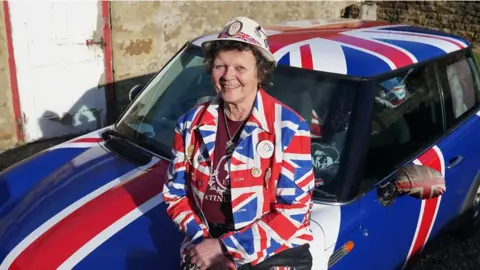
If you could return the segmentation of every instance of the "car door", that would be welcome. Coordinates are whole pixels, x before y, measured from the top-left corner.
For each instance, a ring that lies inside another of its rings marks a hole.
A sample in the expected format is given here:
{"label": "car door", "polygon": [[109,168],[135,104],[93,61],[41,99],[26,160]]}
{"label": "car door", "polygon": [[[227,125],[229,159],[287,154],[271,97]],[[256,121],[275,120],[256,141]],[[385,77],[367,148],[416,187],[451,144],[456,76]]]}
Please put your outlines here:
{"label": "car door", "polygon": [[436,215],[444,196],[450,196],[448,190],[446,195],[430,200],[419,200],[409,196],[398,197],[388,205],[383,205],[378,186],[394,179],[396,169],[403,164],[414,163],[431,167],[443,173],[445,167],[440,149],[437,143],[445,134],[440,91],[435,75],[435,66],[433,62],[400,70],[378,78],[372,118],[372,127],[369,142],[364,159],[365,165],[360,187],[358,200],[362,237],[355,241],[355,251],[338,263],[338,269],[343,269],[340,264],[353,265],[358,269],[392,269],[401,268],[407,257],[421,249],[429,238],[433,224],[435,224]]}
{"label": "car door", "polygon": [[[438,148],[442,151],[445,164],[445,176],[448,184],[446,189],[450,196],[445,196],[438,211],[435,224],[432,229],[432,235],[438,233],[444,225],[449,225],[453,217],[463,211],[473,203],[473,197],[478,190],[479,180],[475,181],[479,174],[480,166],[480,143],[479,139],[480,129],[480,84],[478,68],[474,59],[473,53],[468,49],[451,55],[437,62],[438,77],[444,99],[445,115],[445,120],[448,135],[438,143]],[[471,195],[467,196],[471,190]]]}

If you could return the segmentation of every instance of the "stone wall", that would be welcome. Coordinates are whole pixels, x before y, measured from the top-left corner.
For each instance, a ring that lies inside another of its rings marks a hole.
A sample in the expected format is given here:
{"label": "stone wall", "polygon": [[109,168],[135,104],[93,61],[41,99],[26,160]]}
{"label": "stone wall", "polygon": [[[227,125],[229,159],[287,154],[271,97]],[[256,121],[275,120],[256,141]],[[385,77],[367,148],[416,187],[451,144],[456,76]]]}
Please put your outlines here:
{"label": "stone wall", "polygon": [[151,2],[137,1],[111,1],[112,38],[115,97],[119,113],[123,110],[128,103],[128,92],[135,83],[144,83],[150,78],[151,74],[157,72],[175,52],[183,46],[186,41],[206,32],[218,31],[228,19],[234,16],[247,16],[263,24],[268,24],[282,22],[288,20],[296,20],[330,18],[339,18],[342,9],[359,1],[264,1],[244,2],[222,1],[155,1]]}
{"label": "stone wall", "polygon": [[[480,2],[464,1],[383,1],[381,2],[376,2],[377,6],[377,19],[403,23],[407,23],[459,35],[473,43],[474,47],[480,46],[480,14]],[[360,4],[351,5],[350,12],[345,16],[353,18],[357,18],[359,14],[359,10]]]}
{"label": "stone wall", "polygon": [[9,58],[7,48],[7,44],[4,12],[3,3],[0,6],[0,152],[13,146],[17,143],[16,130],[12,102],[9,65],[8,60]]}

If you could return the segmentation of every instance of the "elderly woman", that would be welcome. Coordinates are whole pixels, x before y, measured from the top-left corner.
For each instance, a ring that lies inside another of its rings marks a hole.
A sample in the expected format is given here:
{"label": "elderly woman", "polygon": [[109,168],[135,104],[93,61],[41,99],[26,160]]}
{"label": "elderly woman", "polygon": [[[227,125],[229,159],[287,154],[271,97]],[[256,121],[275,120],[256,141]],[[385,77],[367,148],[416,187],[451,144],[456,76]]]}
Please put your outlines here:
{"label": "elderly woman", "polygon": [[239,17],[229,20],[216,39],[202,43],[207,70],[210,74],[218,95],[211,101],[193,108],[178,120],[173,146],[174,157],[170,165],[163,195],[168,207],[167,212],[186,237],[181,249],[183,269],[269,269],[280,266],[291,267],[297,269],[311,269],[312,259],[308,245],[312,238],[309,223],[312,193],[314,182],[310,149],[310,133],[308,124],[302,117],[266,93],[264,89],[276,64],[273,54],[269,51],[267,35],[259,24],[249,18]]}

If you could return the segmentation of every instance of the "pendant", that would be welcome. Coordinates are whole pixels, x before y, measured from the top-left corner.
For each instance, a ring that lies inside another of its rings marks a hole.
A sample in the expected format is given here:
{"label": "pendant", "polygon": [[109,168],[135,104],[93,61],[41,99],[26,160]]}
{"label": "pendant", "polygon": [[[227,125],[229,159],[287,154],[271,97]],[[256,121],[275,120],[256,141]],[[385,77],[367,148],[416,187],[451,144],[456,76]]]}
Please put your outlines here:
{"label": "pendant", "polygon": [[228,140],[226,144],[226,151],[227,155],[231,155],[233,152],[235,147],[231,140]]}

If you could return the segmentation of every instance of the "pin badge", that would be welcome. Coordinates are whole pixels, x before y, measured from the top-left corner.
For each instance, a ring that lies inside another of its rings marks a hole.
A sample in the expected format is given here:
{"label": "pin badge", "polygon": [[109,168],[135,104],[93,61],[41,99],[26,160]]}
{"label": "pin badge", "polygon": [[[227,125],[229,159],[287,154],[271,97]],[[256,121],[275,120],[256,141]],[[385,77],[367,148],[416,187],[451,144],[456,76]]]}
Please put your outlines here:
{"label": "pin badge", "polygon": [[267,140],[264,140],[258,143],[256,148],[258,155],[262,158],[270,158],[273,154],[274,146],[272,142]]}
{"label": "pin badge", "polygon": [[197,183],[197,184],[200,189],[203,185],[203,181],[201,180],[200,179]]}
{"label": "pin badge", "polygon": [[187,156],[190,157],[192,156],[194,150],[194,146],[192,145],[190,145],[187,149]]}
{"label": "pin badge", "polygon": [[256,167],[252,168],[251,172],[254,177],[258,177],[262,174],[262,170],[259,168]]}
{"label": "pin badge", "polygon": [[236,21],[231,24],[230,25],[227,32],[228,34],[228,35],[232,36],[236,34],[241,30],[243,25],[242,22],[238,21]]}

